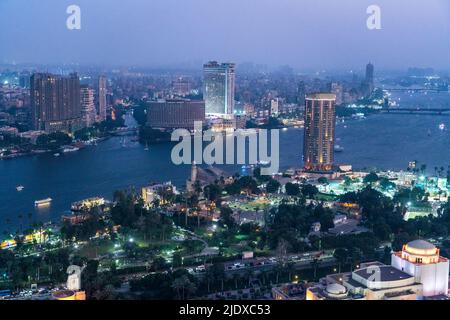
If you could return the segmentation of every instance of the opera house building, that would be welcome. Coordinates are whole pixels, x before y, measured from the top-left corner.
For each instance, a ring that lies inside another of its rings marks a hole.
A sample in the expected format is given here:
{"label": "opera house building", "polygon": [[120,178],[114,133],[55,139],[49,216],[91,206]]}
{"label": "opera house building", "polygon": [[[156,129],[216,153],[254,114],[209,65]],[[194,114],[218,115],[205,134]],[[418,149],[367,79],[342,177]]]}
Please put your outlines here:
{"label": "opera house building", "polygon": [[306,300],[423,300],[427,299],[442,300],[450,300],[448,293],[449,271],[449,260],[440,256],[440,250],[430,243],[422,240],[415,240],[404,246],[401,252],[392,253],[391,265],[386,265],[379,262],[375,262],[362,264],[360,269],[347,273],[329,275],[317,284],[307,289]]}

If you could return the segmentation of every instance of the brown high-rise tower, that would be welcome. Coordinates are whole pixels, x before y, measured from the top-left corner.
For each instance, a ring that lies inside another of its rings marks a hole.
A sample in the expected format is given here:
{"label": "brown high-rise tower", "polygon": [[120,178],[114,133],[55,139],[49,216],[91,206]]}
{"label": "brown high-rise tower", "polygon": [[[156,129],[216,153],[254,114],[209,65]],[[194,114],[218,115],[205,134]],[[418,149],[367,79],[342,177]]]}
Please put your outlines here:
{"label": "brown high-rise tower", "polygon": [[317,93],[306,96],[305,111],[305,125],[304,148],[304,164],[306,170],[321,171],[329,171],[333,168],[334,156],[335,130],[336,114],[335,109],[336,95],[328,93]]}

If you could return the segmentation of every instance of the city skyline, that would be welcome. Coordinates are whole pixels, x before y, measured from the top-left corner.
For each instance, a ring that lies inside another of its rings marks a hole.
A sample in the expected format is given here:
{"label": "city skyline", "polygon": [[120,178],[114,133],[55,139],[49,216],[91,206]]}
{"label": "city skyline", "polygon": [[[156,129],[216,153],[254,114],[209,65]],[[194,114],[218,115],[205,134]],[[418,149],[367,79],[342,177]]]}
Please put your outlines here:
{"label": "city skyline", "polygon": [[[49,0],[32,3],[17,1],[3,1],[0,5],[0,30],[9,30],[0,34],[0,39],[5,45],[0,57],[0,63],[75,64],[85,65],[188,66],[198,65],[213,58],[222,61],[233,61],[239,64],[248,61],[271,66],[288,64],[300,69],[352,69],[370,60],[381,69],[406,68],[413,66],[441,69],[450,69],[450,44],[441,40],[450,38],[449,18],[449,3],[442,0],[435,0],[425,3],[417,1],[378,1],[381,11],[382,30],[369,30],[366,25],[367,16],[366,8],[373,3],[365,0],[357,2],[345,1],[336,4],[333,0],[292,2],[287,0],[275,2],[271,1],[239,3],[235,1],[211,3],[203,0],[191,0],[174,7],[172,1],[154,1],[145,4],[139,1],[129,1],[125,7],[118,2],[101,0],[96,2],[95,6],[84,0],[78,1],[82,19],[81,30],[68,30],[65,25],[67,17],[66,8],[71,4],[67,1],[54,2]],[[182,50],[168,50],[173,43]],[[20,16],[22,22],[20,26],[13,22]],[[328,21],[318,26],[315,21]],[[46,16],[45,21],[36,17]],[[421,24],[414,23],[420,17]],[[55,43],[48,39],[59,39]]]}
{"label": "city skyline", "polygon": [[[0,231],[0,305],[3,300],[167,300],[159,305],[167,315],[207,317],[222,316],[278,315],[277,301],[335,300],[339,301],[450,300],[450,41],[450,2],[446,0],[339,0],[130,0],[126,2],[118,0],[0,0]],[[205,300],[216,302],[204,307]]]}

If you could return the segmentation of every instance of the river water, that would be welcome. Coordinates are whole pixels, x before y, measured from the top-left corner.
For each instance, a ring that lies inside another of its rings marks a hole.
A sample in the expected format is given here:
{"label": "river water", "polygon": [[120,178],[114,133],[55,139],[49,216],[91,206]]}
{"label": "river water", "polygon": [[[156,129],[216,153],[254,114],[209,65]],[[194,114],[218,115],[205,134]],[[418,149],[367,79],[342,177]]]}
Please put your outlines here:
{"label": "river water", "polygon": [[[131,187],[139,188],[152,182],[171,181],[178,186],[182,187],[190,173],[190,165],[175,166],[171,161],[172,144],[164,144],[152,146],[146,151],[143,146],[127,138],[124,144],[121,137],[114,137],[95,146],[88,147],[78,152],[64,154],[59,157],[47,154],[0,161],[0,230],[16,231],[20,223],[19,215],[23,215],[22,222],[25,226],[29,221],[28,214],[32,213],[32,221],[58,221],[61,214],[68,211],[72,202],[95,196],[103,196],[110,199],[114,191]],[[344,148],[344,152],[336,154],[336,163],[351,164],[357,168],[373,168],[399,170],[407,167],[409,161],[415,160],[426,164],[432,172],[435,166],[447,168],[450,163],[450,116],[441,115],[379,114],[370,116],[362,120],[353,120],[338,124],[336,131],[337,143]],[[291,129],[280,132],[280,169],[301,167],[303,129]],[[450,93],[417,94],[398,93],[393,98],[398,100],[402,107],[435,106],[449,107]],[[51,197],[53,201],[50,207],[41,209],[34,208],[34,201]],[[26,188],[21,192],[16,191],[17,185],[22,185]],[[225,167],[228,171],[238,170],[238,167]],[[446,130],[440,130],[439,124],[445,124]]]}

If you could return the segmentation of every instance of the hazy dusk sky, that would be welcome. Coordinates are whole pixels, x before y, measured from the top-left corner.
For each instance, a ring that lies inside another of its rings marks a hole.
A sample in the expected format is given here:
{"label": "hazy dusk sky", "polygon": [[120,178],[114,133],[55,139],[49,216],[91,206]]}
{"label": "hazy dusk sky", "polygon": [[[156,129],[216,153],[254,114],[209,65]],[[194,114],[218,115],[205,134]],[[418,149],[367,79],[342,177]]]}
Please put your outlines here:
{"label": "hazy dusk sky", "polygon": [[[298,68],[335,69],[359,68],[370,60],[380,68],[400,69],[412,66],[450,69],[450,1],[446,0],[0,0],[0,63],[39,63],[52,64],[71,63],[105,65],[136,65],[145,66],[194,65],[209,60],[262,63],[274,66],[288,64]],[[370,4],[378,4],[382,10],[382,30],[368,30],[366,26],[367,15],[366,10]],[[81,30],[70,31],[66,27],[66,9],[71,3],[81,7]]]}

